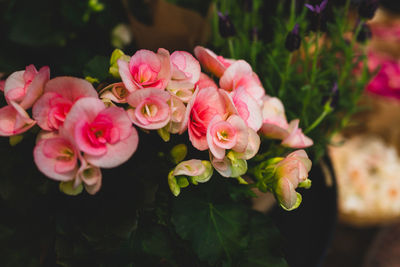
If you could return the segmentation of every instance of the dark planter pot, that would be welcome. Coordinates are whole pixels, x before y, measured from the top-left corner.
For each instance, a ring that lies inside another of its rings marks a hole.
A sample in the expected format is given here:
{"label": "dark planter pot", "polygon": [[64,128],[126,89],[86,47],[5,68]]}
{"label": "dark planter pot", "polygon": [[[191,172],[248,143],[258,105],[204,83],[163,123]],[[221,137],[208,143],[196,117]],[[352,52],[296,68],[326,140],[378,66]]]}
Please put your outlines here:
{"label": "dark planter pot", "polygon": [[[337,222],[337,189],[336,182],[329,158],[325,157],[320,164],[315,164],[312,169],[309,176],[312,181],[312,186],[310,189],[301,191],[303,199],[302,203],[299,208],[293,211],[289,212],[277,207],[272,212],[272,216],[284,239],[284,253],[290,267],[308,267],[321,266],[328,250],[332,242]],[[328,172],[331,183],[328,187],[326,182],[326,176]]]}

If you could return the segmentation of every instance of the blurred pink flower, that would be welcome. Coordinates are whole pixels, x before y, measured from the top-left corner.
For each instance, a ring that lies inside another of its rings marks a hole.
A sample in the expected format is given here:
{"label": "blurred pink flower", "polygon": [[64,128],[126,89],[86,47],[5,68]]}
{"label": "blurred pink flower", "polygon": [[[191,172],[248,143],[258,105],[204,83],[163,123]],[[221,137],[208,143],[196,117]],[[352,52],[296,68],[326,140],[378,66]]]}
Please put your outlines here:
{"label": "blurred pink flower", "polygon": [[[400,63],[396,61],[392,60],[387,60],[382,63],[378,72],[374,78],[370,82],[367,86],[366,90],[369,92],[380,95],[393,98],[400,99]],[[372,67],[378,68],[374,65],[378,65],[380,63],[376,63],[371,66]]]}

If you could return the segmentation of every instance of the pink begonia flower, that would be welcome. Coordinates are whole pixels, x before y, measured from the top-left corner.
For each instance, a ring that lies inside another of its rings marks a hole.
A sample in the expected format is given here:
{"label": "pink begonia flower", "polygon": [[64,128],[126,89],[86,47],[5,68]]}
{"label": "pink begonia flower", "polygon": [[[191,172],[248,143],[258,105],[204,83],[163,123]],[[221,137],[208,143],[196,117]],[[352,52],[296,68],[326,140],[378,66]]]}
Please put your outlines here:
{"label": "pink begonia flower", "polygon": [[201,46],[196,46],[194,50],[194,53],[196,57],[200,62],[200,63],[205,70],[213,74],[218,78],[222,76],[227,68],[236,60],[228,59],[227,59],[221,56],[216,55],[214,52],[208,49]]}
{"label": "pink begonia flower", "polygon": [[171,110],[168,102],[172,96],[168,92],[160,90],[156,88],[147,88],[142,90],[138,90],[132,93],[128,96],[127,100],[129,104],[132,108],[128,109],[127,114],[128,112],[129,117],[134,124],[142,128],[152,130],[156,129],[160,129],[167,125],[170,120],[171,116]]}
{"label": "pink begonia flower", "polygon": [[260,137],[257,133],[257,132],[250,128],[248,128],[248,137],[247,146],[244,152],[242,153],[237,153],[238,158],[246,160],[253,158],[258,152],[260,147],[261,141]]}
{"label": "pink begonia flower", "polygon": [[260,129],[263,123],[263,119],[261,107],[258,104],[255,99],[248,94],[244,87],[240,87],[231,93],[232,98],[235,106],[240,116],[246,123],[249,127],[256,131]]}
{"label": "pink begonia flower", "polygon": [[188,102],[192,96],[194,91],[195,85],[198,81],[200,77],[201,70],[199,62],[189,53],[184,51],[176,51],[171,54],[172,72],[171,80],[169,82],[167,86],[167,90],[179,98],[184,102]]}
{"label": "pink begonia flower", "polygon": [[82,182],[87,192],[92,195],[96,194],[100,189],[102,184],[102,176],[101,169],[86,162],[85,158],[81,158],[81,165],[76,174],[74,183],[76,188]]}
{"label": "pink begonia flower", "polygon": [[32,109],[33,117],[42,129],[48,131],[57,131],[63,124],[68,113],[75,102],[81,98],[88,97],[98,98],[97,92],[89,82],[83,79],[71,77],[58,77],[49,81],[44,88],[44,93],[35,104]]}
{"label": "pink begonia flower", "polygon": [[180,133],[182,133],[187,127],[190,141],[195,148],[202,151],[208,149],[208,145],[206,136],[207,134],[207,129],[211,120],[213,119],[215,115],[219,115],[225,120],[229,115],[237,113],[232,101],[232,100],[226,92],[212,87],[196,90],[191,100],[187,105],[185,117]]}
{"label": "pink begonia flower", "polygon": [[22,107],[15,103],[11,101],[11,105],[3,106],[5,107],[0,108],[0,136],[11,136],[20,134],[27,131],[35,125],[36,121],[32,120],[27,113]]}
{"label": "pink begonia flower", "polygon": [[218,89],[218,87],[216,83],[215,83],[213,79],[212,79],[207,75],[201,72],[199,81],[196,83],[195,88],[196,89],[201,89],[210,87],[214,87],[214,88]]}
{"label": "pink begonia flower", "polygon": [[197,182],[204,183],[211,179],[213,173],[213,169],[211,163],[207,161],[204,161],[196,159],[190,159],[192,160],[183,161],[178,164],[175,168],[172,174],[175,176],[186,176],[193,177],[193,179]]}
{"label": "pink begonia flower", "polygon": [[308,172],[310,171],[312,163],[304,150],[298,150],[293,152],[281,161],[276,164],[275,177],[277,180],[276,188],[275,189],[275,193],[281,205],[285,208],[289,210],[295,207],[297,201],[298,195],[295,190],[299,185],[300,183],[305,182],[308,178]]}
{"label": "pink begonia flower", "polygon": [[255,75],[250,65],[246,61],[242,60],[239,60],[234,63],[228,67],[222,76],[219,82],[221,88],[226,90],[230,92],[235,90],[240,87],[244,87],[248,94],[254,98],[257,102],[262,103],[262,99],[265,94],[265,91],[260,82],[257,75]]}
{"label": "pink begonia flower", "polygon": [[[100,168],[90,165],[81,155],[74,145],[65,137],[59,135],[54,132],[48,132],[42,131],[39,135],[37,143],[34,150],[34,160],[39,170],[44,174],[50,178],[58,181],[65,182],[73,181],[73,188],[77,188],[82,183],[89,194],[95,194],[100,189],[102,176]],[[81,164],[78,168],[78,160],[79,160]]]}
{"label": "pink begonia flower", "polygon": [[65,136],[71,136],[75,142],[78,149],[84,153],[84,158],[92,165],[104,168],[113,168],[127,161],[133,154],[136,150],[138,143],[138,135],[136,130],[133,126],[125,110],[118,107],[112,107],[106,108],[105,104],[99,99],[89,97],[85,97],[78,100],[72,107],[65,120],[61,130]]}
{"label": "pink begonia flower", "polygon": [[74,179],[78,170],[78,164],[79,152],[71,142],[67,138],[60,136],[54,136],[56,137],[44,138],[39,140],[34,149],[34,160],[39,170],[48,177],[58,181],[69,181]]}
{"label": "pink begonia flower", "polygon": [[42,94],[45,83],[49,80],[50,72],[48,67],[42,67],[39,71],[32,65],[27,66],[25,71],[18,71],[13,73],[6,79],[4,87],[4,94],[8,103],[13,102],[18,104],[25,110],[29,109]]}
{"label": "pink begonia flower", "polygon": [[186,111],[186,107],[182,101],[178,98],[172,95],[169,101],[168,100],[169,104],[171,113],[171,117],[170,121],[167,126],[168,133],[169,132],[175,134],[179,133],[180,129],[184,126],[182,124],[184,120],[184,118]]}
{"label": "pink begonia flower", "polygon": [[389,60],[382,63],[380,70],[367,86],[366,89],[369,92],[380,95],[393,98],[400,99],[400,62]]}
{"label": "pink begonia flower", "polygon": [[165,89],[171,77],[171,66],[170,55],[168,51],[162,48],[158,48],[157,54],[151,51],[142,49],[136,52],[130,59],[129,63],[121,59],[118,60],[119,73],[126,88],[130,93],[140,89],[152,87],[152,88]]}
{"label": "pink begonia flower", "polygon": [[210,150],[210,160],[213,166],[221,176],[226,177],[231,177],[235,178],[245,174],[247,171],[247,160],[243,159],[237,157],[234,152],[230,151],[223,159],[219,159],[213,156],[213,155]]}
{"label": "pink begonia flower", "polygon": [[286,117],[284,107],[282,103],[279,99],[275,97],[265,96],[263,99],[263,107],[262,109],[263,123],[261,131],[266,137],[274,139],[278,139],[283,140],[287,135],[287,130],[289,126]]}
{"label": "pink begonia flower", "polygon": [[215,158],[219,159],[223,159],[225,156],[225,150],[230,149],[237,152],[241,153],[245,152],[247,146],[248,140],[248,128],[243,119],[236,115],[231,115],[227,120],[223,120],[221,116],[217,114],[213,118],[210,122],[207,129],[207,143],[211,152]]}
{"label": "pink begonia flower", "polygon": [[125,85],[121,82],[117,83],[114,83],[101,90],[99,94],[101,99],[108,99],[116,103],[127,103],[127,96],[129,95],[129,91],[126,89]]}
{"label": "pink begonia flower", "polygon": [[313,141],[308,137],[303,134],[302,130],[298,127],[299,125],[299,119],[294,119],[296,120],[291,121],[287,130],[288,133],[286,137],[283,139],[282,144],[284,146],[292,148],[305,148],[313,145]]}

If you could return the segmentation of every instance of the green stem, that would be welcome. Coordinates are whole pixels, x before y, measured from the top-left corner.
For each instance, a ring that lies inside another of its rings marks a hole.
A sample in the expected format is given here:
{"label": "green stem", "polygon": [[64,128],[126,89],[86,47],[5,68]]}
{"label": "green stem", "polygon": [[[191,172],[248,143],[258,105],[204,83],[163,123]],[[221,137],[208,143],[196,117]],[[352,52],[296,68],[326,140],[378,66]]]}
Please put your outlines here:
{"label": "green stem", "polygon": [[231,58],[235,58],[235,52],[234,54],[235,50],[234,52],[233,38],[229,37],[231,38],[228,38],[228,43],[229,47],[230,55]]}
{"label": "green stem", "polygon": [[284,75],[282,77],[281,86],[280,86],[278,94],[279,94],[279,98],[281,98],[285,95],[286,87],[286,82],[289,75],[290,66],[292,61],[292,53],[289,53],[287,60],[287,63],[285,69]]}
{"label": "green stem", "polygon": [[330,108],[324,108],[324,110],[320,116],[304,131],[305,134],[309,133],[311,131],[319,125],[328,114],[332,112],[332,109]]}

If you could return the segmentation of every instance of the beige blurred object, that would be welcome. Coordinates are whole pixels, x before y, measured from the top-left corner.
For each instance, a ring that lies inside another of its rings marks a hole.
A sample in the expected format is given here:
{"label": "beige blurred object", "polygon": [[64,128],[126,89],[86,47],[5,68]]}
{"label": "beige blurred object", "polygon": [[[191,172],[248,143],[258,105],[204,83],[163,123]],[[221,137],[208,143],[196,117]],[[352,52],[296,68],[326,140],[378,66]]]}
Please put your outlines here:
{"label": "beige blurred object", "polygon": [[146,25],[140,22],[129,12],[130,8],[128,0],[122,0],[123,4],[128,15],[134,40],[138,47],[153,50],[157,50],[160,46],[169,50],[185,50],[192,51],[195,45],[200,44],[204,44],[207,40],[210,33],[209,20],[203,17],[198,13],[192,10],[186,9],[167,2],[164,0],[148,0],[149,7],[152,12],[153,21],[152,25]]}
{"label": "beige blurred object", "polygon": [[342,222],[356,226],[369,226],[392,223],[400,220],[400,104],[398,100],[366,94],[363,98],[362,103],[370,108],[359,114],[352,120],[359,123],[350,127],[332,142],[337,145],[329,147],[329,152],[334,168],[338,186],[338,195],[339,217]]}
{"label": "beige blurred object", "polygon": [[370,43],[370,48],[374,51],[383,54],[385,54],[396,59],[400,59],[400,16],[392,13],[388,10],[380,8],[377,11],[373,19],[368,22],[373,32],[374,33],[378,33],[378,35],[374,34]]}
{"label": "beige blurred object", "polygon": [[254,188],[253,191],[255,193],[257,197],[253,198],[252,199],[252,209],[258,211],[262,213],[266,213],[272,209],[277,203],[273,194],[269,192],[264,193],[260,191],[256,188]]}

